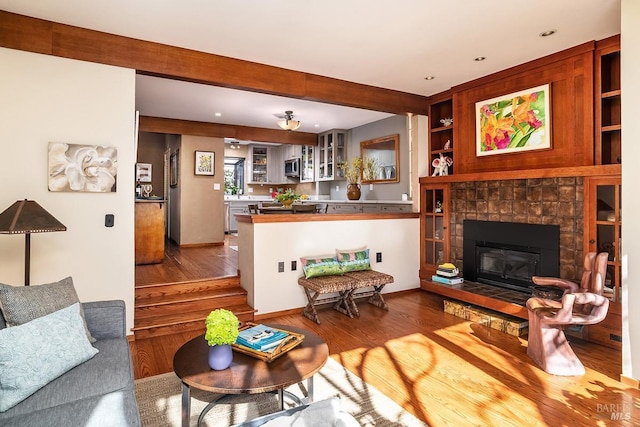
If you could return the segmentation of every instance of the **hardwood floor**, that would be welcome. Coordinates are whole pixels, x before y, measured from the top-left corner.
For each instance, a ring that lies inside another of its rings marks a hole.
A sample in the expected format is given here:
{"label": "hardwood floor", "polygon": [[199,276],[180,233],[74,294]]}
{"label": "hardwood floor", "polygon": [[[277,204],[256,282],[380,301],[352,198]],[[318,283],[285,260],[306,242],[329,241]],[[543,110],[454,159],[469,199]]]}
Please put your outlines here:
{"label": "hardwood floor", "polygon": [[[319,311],[322,324],[318,325],[298,314],[275,317],[266,321],[302,327],[315,332],[326,340],[333,358],[431,426],[463,426],[468,425],[491,426],[551,426],[640,425],[640,391],[629,388],[618,381],[621,363],[619,351],[574,339],[572,346],[588,370],[583,377],[557,377],[546,374],[533,364],[526,354],[526,340],[462,320],[443,312],[441,297],[418,290],[386,295],[390,310],[386,312],[364,302],[359,303],[361,318],[351,319],[329,308]],[[172,371],[172,355],[179,346],[194,335],[175,334],[171,336],[132,342],[136,378]],[[611,421],[619,412],[623,421]]]}
{"label": "hardwood floor", "polygon": [[182,248],[171,240],[165,241],[165,256],[163,262],[158,264],[141,265],[135,266],[135,285],[138,286],[161,283],[169,283],[237,275],[237,251],[231,249],[231,245],[237,245],[237,238],[234,234],[225,235],[225,244],[214,246]]}

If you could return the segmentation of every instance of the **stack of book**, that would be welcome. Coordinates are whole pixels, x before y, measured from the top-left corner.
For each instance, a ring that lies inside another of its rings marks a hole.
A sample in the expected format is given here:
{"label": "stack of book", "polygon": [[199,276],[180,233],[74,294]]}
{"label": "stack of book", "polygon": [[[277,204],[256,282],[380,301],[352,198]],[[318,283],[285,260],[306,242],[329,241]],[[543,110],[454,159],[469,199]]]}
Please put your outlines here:
{"label": "stack of book", "polygon": [[432,281],[435,282],[451,286],[452,287],[462,287],[462,283],[465,282],[463,278],[458,276],[459,272],[458,268],[454,264],[448,263],[444,263],[446,264],[439,265],[436,271],[436,275],[432,275]]}
{"label": "stack of book", "polygon": [[278,329],[271,328],[262,324],[258,324],[249,328],[241,330],[236,340],[236,343],[257,351],[266,352],[272,351],[279,346],[288,335],[286,332]]}

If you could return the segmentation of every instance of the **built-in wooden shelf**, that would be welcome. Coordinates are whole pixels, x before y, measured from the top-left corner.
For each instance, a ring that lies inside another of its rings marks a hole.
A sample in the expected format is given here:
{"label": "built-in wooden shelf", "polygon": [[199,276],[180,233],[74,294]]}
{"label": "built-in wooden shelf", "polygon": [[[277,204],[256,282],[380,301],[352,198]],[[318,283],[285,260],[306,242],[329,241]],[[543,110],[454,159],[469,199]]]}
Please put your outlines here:
{"label": "built-in wooden shelf", "polygon": [[560,168],[547,168],[524,170],[503,171],[461,174],[442,176],[426,176],[419,179],[420,183],[434,183],[457,182],[480,181],[506,180],[513,179],[524,179],[547,178],[581,176],[616,176],[621,175],[621,164],[609,164],[607,165],[584,166]]}

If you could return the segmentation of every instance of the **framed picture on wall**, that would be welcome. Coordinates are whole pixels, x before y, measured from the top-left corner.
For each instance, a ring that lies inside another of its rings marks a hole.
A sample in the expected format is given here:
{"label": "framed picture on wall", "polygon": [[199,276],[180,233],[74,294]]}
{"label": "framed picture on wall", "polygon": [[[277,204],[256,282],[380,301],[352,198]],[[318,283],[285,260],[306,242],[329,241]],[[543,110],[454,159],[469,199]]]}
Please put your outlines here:
{"label": "framed picture on wall", "polygon": [[177,187],[178,183],[178,158],[179,150],[174,151],[176,152],[171,153],[170,157],[169,166],[169,179],[170,187]]}
{"label": "framed picture on wall", "polygon": [[490,99],[476,103],[475,107],[476,123],[476,153],[477,157],[506,153],[545,149],[551,149],[551,133],[550,84],[540,86]]}
{"label": "framed picture on wall", "polygon": [[214,152],[196,151],[195,154],[195,175],[208,175],[213,176],[215,171],[215,167],[214,163],[215,157]]}
{"label": "framed picture on wall", "polygon": [[152,182],[152,164],[146,163],[136,163],[136,180],[142,182]]}

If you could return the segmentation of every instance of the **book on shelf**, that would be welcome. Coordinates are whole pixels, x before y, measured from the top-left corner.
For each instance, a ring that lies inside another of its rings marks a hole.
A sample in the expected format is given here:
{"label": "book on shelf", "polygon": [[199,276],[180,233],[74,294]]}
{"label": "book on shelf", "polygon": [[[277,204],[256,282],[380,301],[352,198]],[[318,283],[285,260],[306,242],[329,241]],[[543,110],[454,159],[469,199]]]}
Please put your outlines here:
{"label": "book on shelf", "polygon": [[432,281],[435,282],[444,284],[452,286],[461,286],[464,281],[465,280],[461,277],[444,277],[437,275],[433,275],[432,277]]}
{"label": "book on shelf", "polygon": [[288,335],[286,332],[266,326],[266,325],[259,324],[240,331],[236,341],[237,343],[258,351],[265,351],[277,347]]}
{"label": "book on shelf", "polygon": [[444,263],[446,264],[442,264],[438,265],[436,272],[439,276],[448,277],[455,277],[459,274],[459,270],[454,264],[450,263]]}

